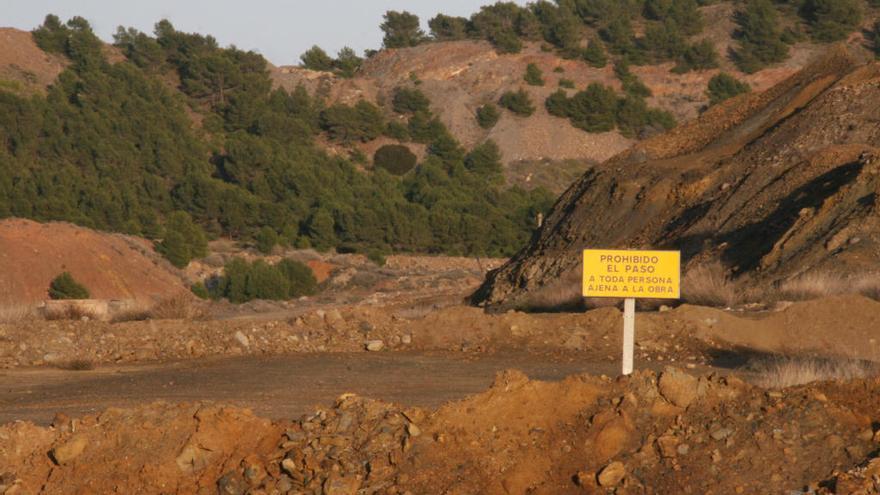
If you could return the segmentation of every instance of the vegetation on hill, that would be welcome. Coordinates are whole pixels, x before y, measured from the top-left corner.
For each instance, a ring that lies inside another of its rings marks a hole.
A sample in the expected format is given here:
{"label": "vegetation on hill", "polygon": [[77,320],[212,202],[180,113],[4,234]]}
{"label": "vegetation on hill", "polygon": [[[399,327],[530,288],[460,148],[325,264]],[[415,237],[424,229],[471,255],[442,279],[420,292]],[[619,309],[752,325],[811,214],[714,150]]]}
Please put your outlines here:
{"label": "vegetation on hill", "polygon": [[[33,35],[43,49],[66,56],[72,63],[45,95],[26,98],[0,90],[0,217],[17,216],[42,220],[64,220],[99,229],[141,235],[157,241],[158,248],[178,267],[204,252],[204,238],[222,235],[247,240],[271,239],[270,228],[281,244],[328,249],[343,245],[367,252],[408,251],[509,256],[531,236],[536,214],[550,206],[550,193],[503,187],[497,167],[468,168],[473,155],[460,147],[415,91],[401,91],[400,109],[409,113],[406,128],[388,123],[380,110],[368,102],[329,106],[300,87],[291,92],[272,88],[265,60],[258,54],[219,46],[213,37],[177,31],[167,20],[157,23],[154,37],[131,29],[118,31],[115,43],[127,60],[111,64],[104,57],[101,44],[85,20],[76,17],[65,23],[50,15]],[[328,155],[315,141],[322,135],[340,143],[372,140],[389,130],[430,146],[427,158],[411,173],[399,179],[383,171],[364,172],[342,157]],[[388,17],[390,44],[413,42],[406,18]]]}
{"label": "vegetation on hill", "polygon": [[305,265],[297,261],[285,259],[273,265],[261,260],[250,263],[240,258],[235,258],[225,265],[223,275],[209,280],[204,284],[193,288],[197,295],[218,299],[225,298],[233,303],[240,304],[254,299],[283,300],[314,294],[317,290],[317,283],[311,270]]}
{"label": "vegetation on hill", "polygon": [[89,291],[82,285],[73,278],[71,274],[67,272],[63,272],[51,281],[49,288],[49,297],[54,300],[84,299],[88,299],[90,295]]}
{"label": "vegetation on hill", "polygon": [[748,93],[751,89],[747,83],[740,81],[726,73],[720,73],[709,80],[707,92],[710,99],[710,105],[714,105],[725,100],[744,93]]}

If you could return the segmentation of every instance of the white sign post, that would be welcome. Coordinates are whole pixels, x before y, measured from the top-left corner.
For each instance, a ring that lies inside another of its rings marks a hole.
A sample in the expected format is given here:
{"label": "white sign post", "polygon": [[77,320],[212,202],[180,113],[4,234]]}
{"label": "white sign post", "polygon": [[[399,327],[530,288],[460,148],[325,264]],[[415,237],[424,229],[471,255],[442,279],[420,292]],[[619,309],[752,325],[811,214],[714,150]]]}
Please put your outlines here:
{"label": "white sign post", "polygon": [[622,375],[630,375],[634,368],[635,300],[639,298],[654,299],[678,299],[680,295],[680,252],[675,251],[583,250],[583,297],[607,297],[624,299],[624,325],[623,332]]}
{"label": "white sign post", "polygon": [[624,302],[624,320],[623,339],[622,370],[622,375],[629,375],[633,372],[634,352],[635,313],[635,298],[627,298]]}

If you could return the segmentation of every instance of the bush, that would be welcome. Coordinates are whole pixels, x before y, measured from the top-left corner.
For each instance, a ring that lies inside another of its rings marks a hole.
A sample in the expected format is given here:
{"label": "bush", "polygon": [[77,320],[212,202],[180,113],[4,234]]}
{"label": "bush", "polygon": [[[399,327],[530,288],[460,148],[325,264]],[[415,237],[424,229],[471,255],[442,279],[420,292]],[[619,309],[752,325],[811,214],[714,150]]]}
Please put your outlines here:
{"label": "bush", "polygon": [[526,70],[523,80],[530,85],[535,86],[543,86],[545,83],[543,79],[543,73],[537,65],[533,63],[528,63]]}
{"label": "bush", "polygon": [[545,101],[545,107],[550,115],[567,118],[569,109],[569,99],[566,92],[560,89],[550,95]]}
{"label": "bush", "polygon": [[740,81],[726,73],[719,73],[710,80],[708,84],[707,94],[710,100],[710,105],[714,105],[732,97],[749,92],[751,88],[748,84]]}
{"label": "bush", "polygon": [[532,115],[535,110],[529,95],[525,90],[521,89],[515,92],[511,91],[505,92],[499,100],[499,104],[517,115],[526,117]]}
{"label": "bush", "polygon": [[693,70],[705,70],[719,67],[719,56],[713,44],[709,40],[704,40],[692,45],[688,46],[680,57],[677,65],[673,68],[673,72],[680,73],[684,73]]}
{"label": "bush", "polygon": [[583,53],[584,60],[591,66],[597,68],[602,68],[606,66],[608,61],[604,46],[598,38],[592,38]]}
{"label": "bush", "polygon": [[465,39],[467,36],[467,29],[468,19],[461,17],[453,17],[442,14],[439,14],[427,22],[432,36],[436,41],[449,41]]}
{"label": "bush", "polygon": [[801,14],[808,22],[811,28],[811,35],[815,40],[823,42],[832,42],[845,39],[850,33],[857,29],[862,19],[862,13],[859,2],[855,0],[805,0],[801,8]]}
{"label": "bush", "polygon": [[289,292],[289,297],[298,297],[312,295],[317,292],[317,281],[311,269],[306,265],[300,262],[289,259],[284,259],[276,265],[279,271],[284,275],[288,282]]}
{"label": "bush", "polygon": [[407,142],[410,138],[409,130],[407,125],[397,121],[390,121],[386,126],[384,133],[387,136],[402,142]]}
{"label": "bush", "polygon": [[568,79],[562,78],[557,82],[560,88],[574,89],[575,85],[574,81]]}
{"label": "bush", "polygon": [[356,141],[367,142],[375,139],[382,134],[385,127],[382,112],[378,107],[364,100],[360,100],[354,107],[342,104],[336,104],[326,109],[321,113],[320,120],[321,128],[325,130],[333,140],[346,144],[350,144]]}
{"label": "bush", "polygon": [[734,52],[734,59],[740,69],[749,74],[757,71],[769,64],[781,62],[788,57],[788,47],[782,39],[782,32],[779,27],[778,16],[774,6],[770,0],[748,0],[744,10],[737,13],[736,20],[739,27],[736,36],[739,40],[740,48]]}
{"label": "bush", "polygon": [[237,258],[227,263],[224,269],[224,275],[215,281],[208,290],[211,297],[217,299],[225,297],[232,303],[238,304],[255,299],[282,300],[300,296],[314,294],[317,287],[317,283],[310,269],[304,264],[291,260],[285,259],[275,265],[271,265],[262,260],[258,260],[251,264],[241,259]]}
{"label": "bush", "polygon": [[430,114],[430,112],[421,111],[415,113],[409,118],[408,129],[411,139],[415,142],[423,144],[429,144],[445,133],[447,128],[438,119]]}
{"label": "bush", "polygon": [[316,45],[315,45],[301,55],[302,66],[307,69],[318,71],[331,71],[334,67],[334,61],[323,49]]}
{"label": "bush", "polygon": [[617,98],[612,88],[596,83],[591,83],[585,90],[577,93],[569,101],[567,115],[571,120],[573,126],[592,133],[605,132],[612,130],[615,125],[615,116],[617,105]]}
{"label": "bush", "polygon": [[392,102],[394,111],[403,114],[413,114],[422,111],[427,112],[430,108],[430,100],[420,90],[400,87],[396,90]]}
{"label": "bush", "polygon": [[84,299],[88,299],[90,295],[89,291],[82,285],[75,280],[69,272],[64,272],[51,281],[49,288],[49,297],[54,300]]}
{"label": "bush", "polygon": [[183,211],[176,211],[169,216],[165,229],[164,239],[157,246],[157,251],[176,267],[183,268],[193,259],[207,256],[207,238],[202,229],[193,222],[189,214]]}
{"label": "bush", "polygon": [[261,228],[256,237],[256,246],[259,251],[264,254],[270,254],[273,248],[278,244],[279,240],[277,232],[272,228],[268,226],[265,226]]}
{"label": "bush", "polygon": [[378,149],[374,155],[373,162],[375,168],[381,168],[386,170],[393,175],[400,176],[404,175],[415,167],[418,158],[414,155],[407,146],[393,144],[395,145],[385,145]]}
{"label": "bush", "polygon": [[496,125],[500,117],[500,113],[497,106],[491,103],[489,103],[478,108],[476,114],[476,119],[480,127],[484,129],[490,129]]}

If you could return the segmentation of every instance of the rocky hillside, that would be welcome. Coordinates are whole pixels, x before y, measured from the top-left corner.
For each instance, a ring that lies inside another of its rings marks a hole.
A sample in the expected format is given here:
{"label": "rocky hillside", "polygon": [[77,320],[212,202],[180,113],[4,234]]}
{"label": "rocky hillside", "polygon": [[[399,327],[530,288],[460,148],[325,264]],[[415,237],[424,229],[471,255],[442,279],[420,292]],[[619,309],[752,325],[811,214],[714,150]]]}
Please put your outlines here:
{"label": "rocky hillside", "polygon": [[[622,90],[612,63],[597,69],[579,59],[566,59],[543,43],[527,42],[520,53],[499,53],[489,42],[465,40],[425,44],[410,48],[384,50],[367,59],[353,78],[338,77],[330,72],[320,72],[294,66],[273,67],[272,76],[275,84],[290,90],[303,83],[311,92],[327,95],[330,100],[351,104],[363,98],[382,106],[391,114],[391,100],[396,88],[418,82],[418,87],[431,99],[432,109],[460,142],[469,147],[491,138],[499,145],[505,162],[575,159],[601,163],[636,143],[617,132],[587,133],[570,125],[566,120],[550,115],[544,105],[546,98],[560,88],[560,80],[570,80],[578,90],[596,82]],[[654,94],[647,100],[650,105],[670,111],[680,123],[696,117],[709,101],[706,91],[709,80],[723,70],[746,82],[755,90],[760,91],[768,88],[796,72],[825,47],[809,43],[798,43],[791,51],[791,58],[782,63],[751,74],[740,73],[728,57],[722,57],[719,68],[678,74],[671,71],[675,63],[668,62],[656,65],[632,66],[631,70]],[[497,102],[504,92],[524,88],[535,103],[536,113],[526,118],[504,111],[498,124],[488,131],[480,128],[475,119],[476,109],[487,103]],[[722,3],[700,9],[707,27],[697,38],[711,40],[719,53],[727,53],[735,44],[733,34],[736,28],[733,3]],[[535,64],[544,74],[544,86],[530,86],[522,79],[529,64]],[[377,145],[363,147],[369,154]]]}
{"label": "rocky hillside", "polygon": [[682,249],[684,260],[692,265],[715,259],[720,260],[733,276],[767,284],[794,277],[811,270],[850,273],[875,269],[880,249],[880,235],[876,199],[880,189],[880,128],[877,124],[876,107],[880,99],[880,64],[866,63],[860,51],[837,47],[817,62],[765,92],[740,97],[708,111],[701,118],[670,133],[643,142],[586,173],[560,199],[531,243],[502,268],[490,274],[475,299],[496,307],[528,306],[543,301],[555,304],[578,296],[579,258],[583,247],[649,247]]}

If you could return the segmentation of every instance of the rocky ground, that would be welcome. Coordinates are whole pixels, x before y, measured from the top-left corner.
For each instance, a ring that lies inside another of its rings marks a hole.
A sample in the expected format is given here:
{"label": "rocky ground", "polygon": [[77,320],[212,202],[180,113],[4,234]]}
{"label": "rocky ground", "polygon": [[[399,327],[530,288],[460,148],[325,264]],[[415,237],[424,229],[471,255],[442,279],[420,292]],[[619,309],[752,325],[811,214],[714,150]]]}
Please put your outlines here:
{"label": "rocky ground", "polygon": [[110,409],[102,414],[74,419],[58,415],[50,428],[15,422],[0,428],[0,493],[210,493],[233,494],[305,493],[313,494],[494,493],[856,493],[847,487],[872,487],[877,463],[869,458],[878,445],[876,414],[880,399],[876,380],[865,380],[844,384],[826,383],[780,390],[758,389],[735,377],[692,376],[677,368],[668,368],[661,373],[643,372],[617,380],[580,374],[559,382],[536,382],[515,371],[500,373],[489,391],[432,410],[406,408],[348,394],[339,397],[333,404],[293,421],[268,421],[243,410],[211,404],[158,404],[129,410]]}

